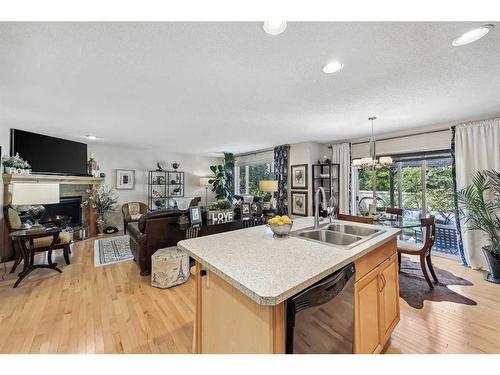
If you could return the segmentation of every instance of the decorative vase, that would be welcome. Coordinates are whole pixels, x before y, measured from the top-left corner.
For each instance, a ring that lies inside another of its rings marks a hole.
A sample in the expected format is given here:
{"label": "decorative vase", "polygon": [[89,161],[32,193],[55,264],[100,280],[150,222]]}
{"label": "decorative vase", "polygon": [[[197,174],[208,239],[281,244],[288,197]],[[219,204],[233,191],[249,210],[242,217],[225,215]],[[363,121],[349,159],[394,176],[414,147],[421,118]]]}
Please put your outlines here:
{"label": "decorative vase", "polygon": [[103,214],[98,214],[96,221],[97,230],[99,235],[102,235],[104,232],[106,225],[105,221],[104,216]]}
{"label": "decorative vase", "polygon": [[500,255],[495,253],[490,250],[491,246],[484,246],[482,249],[489,267],[490,273],[484,278],[488,281],[495,283],[500,284]]}

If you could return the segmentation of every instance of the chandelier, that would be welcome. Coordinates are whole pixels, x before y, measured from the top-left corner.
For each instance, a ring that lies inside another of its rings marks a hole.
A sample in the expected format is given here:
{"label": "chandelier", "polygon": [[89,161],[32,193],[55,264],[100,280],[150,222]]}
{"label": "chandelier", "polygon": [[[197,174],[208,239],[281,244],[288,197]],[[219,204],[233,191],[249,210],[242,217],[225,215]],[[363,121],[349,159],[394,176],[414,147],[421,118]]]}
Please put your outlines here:
{"label": "chandelier", "polygon": [[358,159],[353,159],[352,164],[354,167],[365,168],[388,167],[393,163],[392,157],[386,156],[380,157],[378,160],[376,157],[376,140],[374,134],[373,122],[377,118],[373,116],[368,118],[369,121],[371,121],[371,125],[372,135],[369,141],[369,157],[366,157]]}

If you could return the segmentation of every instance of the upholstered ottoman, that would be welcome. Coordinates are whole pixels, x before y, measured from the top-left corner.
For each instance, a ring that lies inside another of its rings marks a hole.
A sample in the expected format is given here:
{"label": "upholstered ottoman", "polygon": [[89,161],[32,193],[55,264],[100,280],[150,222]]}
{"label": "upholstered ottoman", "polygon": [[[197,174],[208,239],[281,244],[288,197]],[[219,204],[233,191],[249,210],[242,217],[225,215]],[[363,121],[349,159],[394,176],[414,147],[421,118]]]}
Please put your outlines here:
{"label": "upholstered ottoman", "polygon": [[151,279],[151,284],[153,287],[164,288],[169,288],[186,282],[190,275],[189,266],[189,256],[175,246],[157,250],[151,257],[152,266]]}

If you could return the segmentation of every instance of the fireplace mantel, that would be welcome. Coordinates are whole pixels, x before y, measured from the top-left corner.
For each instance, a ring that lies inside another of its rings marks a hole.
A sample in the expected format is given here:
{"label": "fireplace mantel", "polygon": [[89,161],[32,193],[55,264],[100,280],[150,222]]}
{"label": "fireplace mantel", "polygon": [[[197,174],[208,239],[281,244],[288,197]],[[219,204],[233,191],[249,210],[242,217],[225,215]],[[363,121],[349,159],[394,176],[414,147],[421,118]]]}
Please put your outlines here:
{"label": "fireplace mantel", "polygon": [[3,174],[2,176],[4,185],[9,185],[15,183],[37,183],[41,182],[48,183],[52,182],[61,184],[76,185],[97,185],[101,184],[104,180],[104,178],[93,177],[75,176],[51,175],[45,175],[33,174],[29,175],[17,174]]}

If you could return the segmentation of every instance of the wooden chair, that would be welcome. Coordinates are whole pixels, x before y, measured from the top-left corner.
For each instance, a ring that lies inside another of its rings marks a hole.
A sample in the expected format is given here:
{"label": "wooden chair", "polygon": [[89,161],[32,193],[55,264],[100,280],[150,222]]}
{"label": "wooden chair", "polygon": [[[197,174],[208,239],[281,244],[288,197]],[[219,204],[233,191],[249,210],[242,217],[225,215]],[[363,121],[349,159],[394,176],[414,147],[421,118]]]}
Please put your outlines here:
{"label": "wooden chair", "polygon": [[407,243],[402,243],[398,242],[398,257],[399,269],[401,266],[401,254],[419,255],[421,268],[425,279],[428,284],[430,289],[434,288],[427,272],[426,262],[433,279],[436,283],[439,282],[433,267],[431,259],[431,250],[435,240],[436,227],[434,217],[421,219],[421,226],[424,228],[425,234],[423,246],[421,247]]}
{"label": "wooden chair", "polygon": [[133,222],[137,222],[143,214],[147,213],[148,210],[147,205],[141,202],[129,202],[124,204],[123,204],[121,208],[123,216],[124,234],[128,233],[127,232],[127,227],[128,223]]}
{"label": "wooden chair", "polygon": [[391,207],[386,208],[386,214],[391,214],[399,216],[402,216],[403,214],[403,209]]}
{"label": "wooden chair", "polygon": [[[3,210],[5,222],[9,233],[22,229],[22,223],[18,213],[11,205],[6,205]],[[69,255],[71,252],[70,246],[72,242],[72,234],[68,232],[61,232],[59,235],[58,241],[52,250],[62,249],[65,262],[68,266],[70,263]],[[36,238],[34,241],[34,246],[37,252],[46,251],[51,245],[54,236],[48,236],[46,237]],[[15,256],[15,260],[10,273],[14,273],[17,267],[22,261],[21,249],[19,249],[19,244],[15,241],[10,240]]]}
{"label": "wooden chair", "polygon": [[374,219],[370,217],[355,216],[351,215],[341,214],[339,213],[337,216],[338,219],[341,220],[349,221],[367,224],[372,224],[374,223]]}

